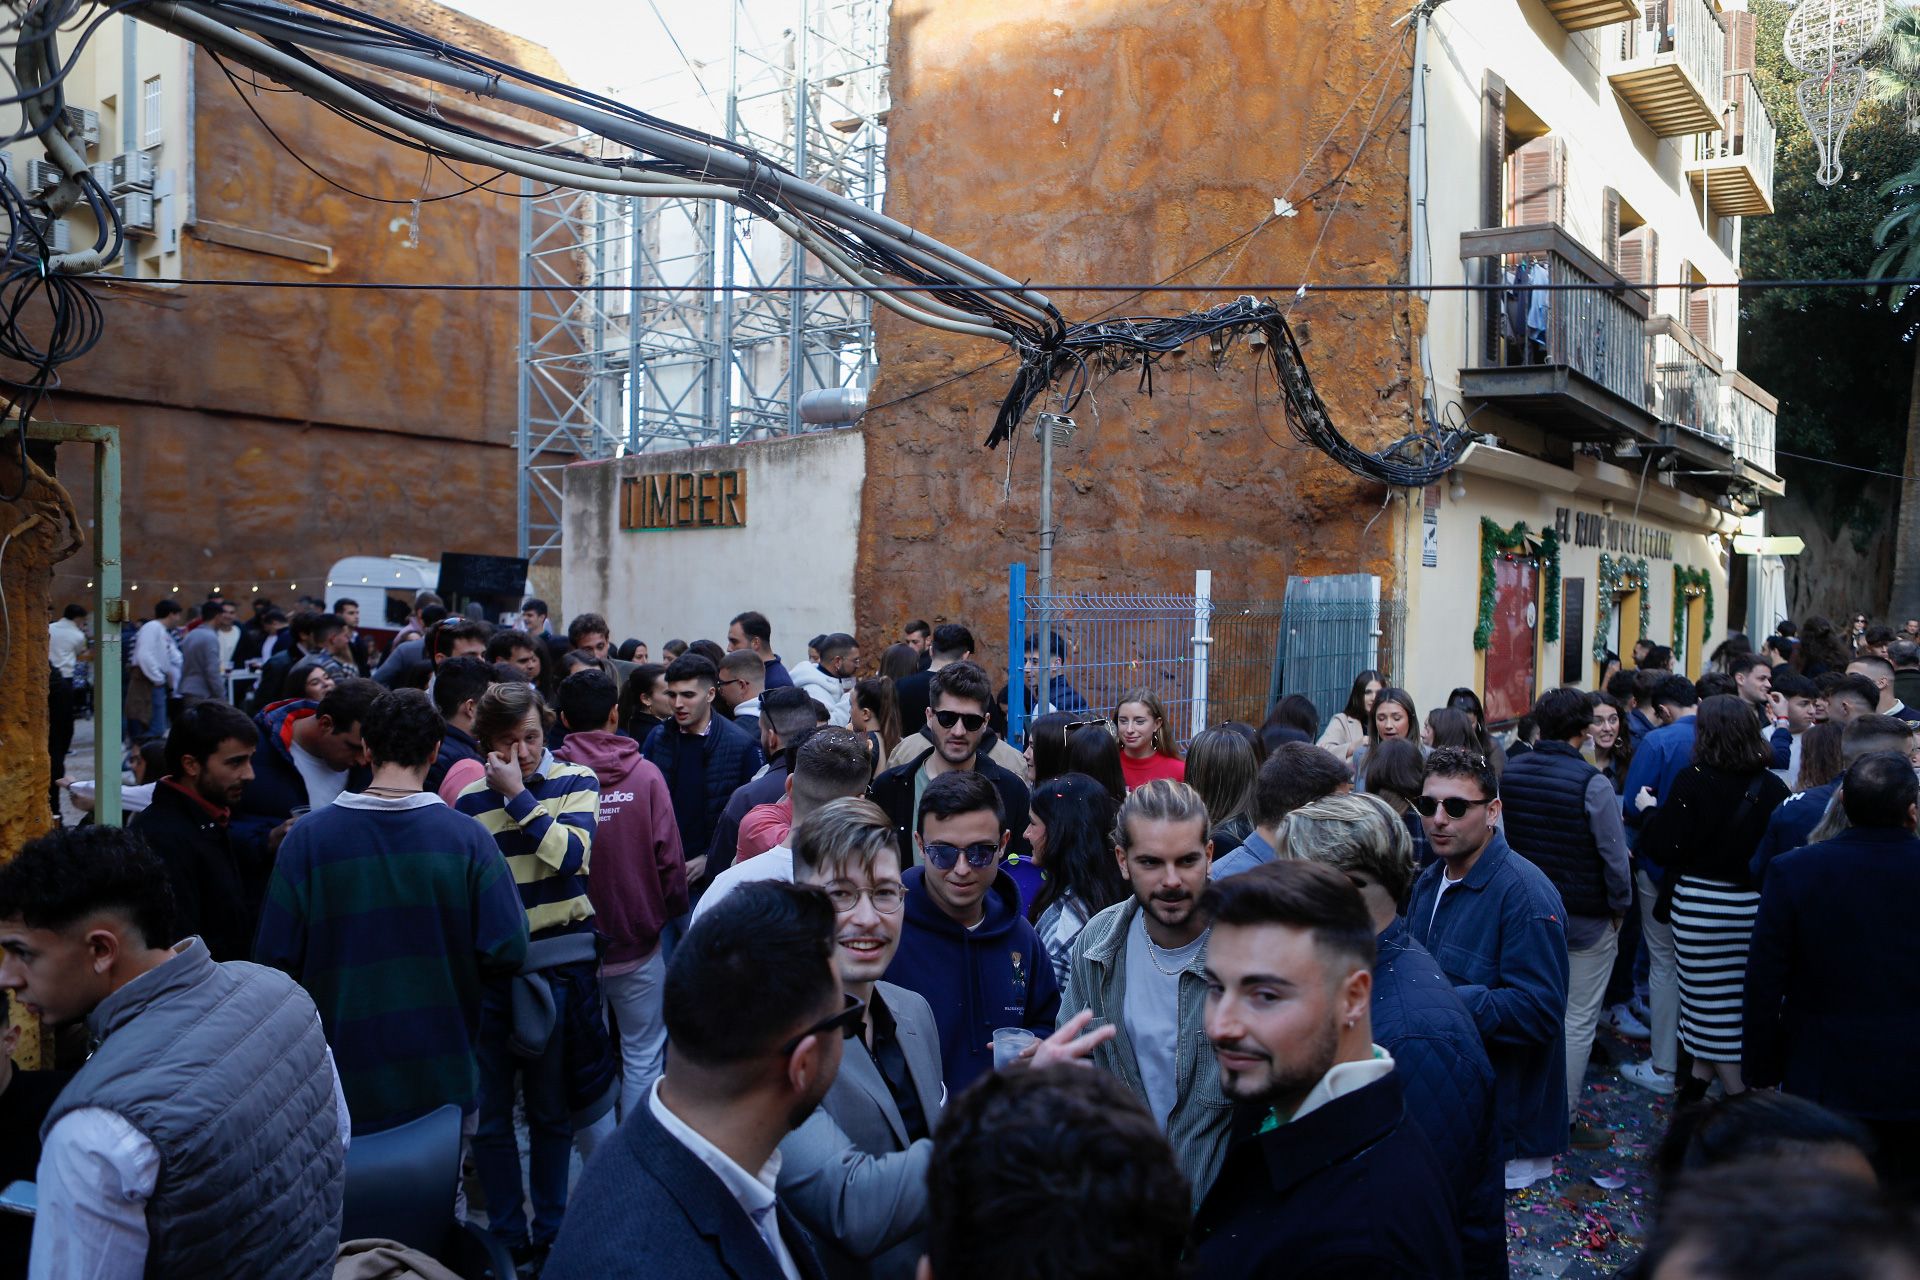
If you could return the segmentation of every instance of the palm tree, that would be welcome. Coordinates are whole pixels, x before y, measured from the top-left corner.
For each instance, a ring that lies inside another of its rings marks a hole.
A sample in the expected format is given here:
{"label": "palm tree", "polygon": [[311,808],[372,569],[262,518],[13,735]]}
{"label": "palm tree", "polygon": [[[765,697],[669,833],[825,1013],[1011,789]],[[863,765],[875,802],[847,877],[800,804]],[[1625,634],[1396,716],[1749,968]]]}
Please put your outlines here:
{"label": "palm tree", "polygon": [[[1911,326],[1906,339],[1915,351],[1908,406],[1905,453],[1897,527],[1890,617],[1920,616],[1920,342]],[[1920,281],[1920,167],[1915,167],[1882,185],[1879,195],[1894,200],[1894,207],[1875,229],[1874,244],[1880,251],[1869,269],[1873,279]],[[1896,284],[1888,286],[1888,306],[1897,311],[1920,285]],[[1913,11],[1905,8],[1902,13],[1911,17]]]}

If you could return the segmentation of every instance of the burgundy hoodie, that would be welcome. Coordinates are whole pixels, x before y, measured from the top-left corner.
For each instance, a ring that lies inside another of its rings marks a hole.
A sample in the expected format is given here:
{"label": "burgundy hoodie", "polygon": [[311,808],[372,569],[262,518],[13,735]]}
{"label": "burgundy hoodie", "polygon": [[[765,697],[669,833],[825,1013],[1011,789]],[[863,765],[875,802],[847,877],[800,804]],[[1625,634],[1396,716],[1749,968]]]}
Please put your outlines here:
{"label": "burgundy hoodie", "polygon": [[588,876],[588,896],[594,908],[596,928],[610,940],[603,962],[610,966],[635,964],[652,955],[665,923],[688,912],[689,902],[684,856],[668,789],[662,771],[641,757],[639,742],[606,731],[570,732],[553,756],[591,769],[600,781],[600,804]]}

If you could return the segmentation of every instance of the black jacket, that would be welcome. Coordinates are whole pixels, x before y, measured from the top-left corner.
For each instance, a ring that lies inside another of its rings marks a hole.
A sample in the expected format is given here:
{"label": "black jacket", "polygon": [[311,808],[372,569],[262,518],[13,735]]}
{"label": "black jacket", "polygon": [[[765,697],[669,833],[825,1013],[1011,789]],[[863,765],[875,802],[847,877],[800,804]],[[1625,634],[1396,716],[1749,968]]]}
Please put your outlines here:
{"label": "black jacket", "polygon": [[445,725],[445,730],[436,760],[426,776],[424,791],[437,792],[453,765],[464,760],[484,761],[485,757],[477,741],[469,732],[449,723]]}
{"label": "black jacket", "polygon": [[[572,1196],[562,1227],[543,1272],[548,1280],[595,1280],[609,1276],[655,1276],[686,1280],[782,1280],[783,1272],[749,1217],[715,1173],[662,1126],[645,1102],[595,1154],[594,1177],[582,1179]],[[802,1280],[823,1280],[824,1273],[805,1231],[782,1202],[775,1201],[781,1235]]]}
{"label": "black jacket", "polygon": [[920,731],[926,726],[926,713],[929,708],[931,671],[921,670],[902,677],[895,683],[895,695],[900,718],[901,729],[904,734],[912,734]]}
{"label": "black jacket", "polygon": [[1584,806],[1587,787],[1598,771],[1566,742],[1543,740],[1521,759],[1510,761],[1499,783],[1505,836],[1512,849],[1539,867],[1555,885],[1570,915],[1602,918],[1612,915],[1605,866]]}
{"label": "black jacket", "polygon": [[[1679,774],[1666,801],[1648,813],[1635,852],[1659,865],[1668,874],[1690,875],[1753,889],[1751,863],[1774,811],[1789,795],[1788,787],[1769,771],[1743,775],[1693,763]],[[1751,788],[1754,797],[1751,804],[1744,802]]]}
{"label": "black jacket", "polygon": [[1446,1280],[1462,1275],[1454,1193],[1423,1133],[1406,1115],[1397,1071],[1315,1109],[1303,1117],[1235,1143],[1197,1215],[1194,1274],[1217,1280],[1287,1277],[1294,1280]]}
{"label": "black jacket", "polygon": [[[902,869],[915,864],[914,841],[916,826],[914,777],[934,751],[931,747],[906,764],[882,773],[872,784],[870,796],[888,815],[895,825]],[[975,757],[974,770],[993,784],[1000,794],[1007,828],[1011,835],[1008,852],[1024,856],[1030,855],[1031,849],[1024,835],[1028,825],[1029,791],[1021,779],[992,761],[983,742]]]}
{"label": "black jacket", "polygon": [[135,815],[129,826],[164,863],[175,906],[175,924],[179,939],[199,935],[216,961],[251,960],[258,910],[246,886],[250,880],[264,880],[262,875],[249,875],[243,865],[239,843],[233,840],[229,825],[167,780],[155,787],[150,807]]}

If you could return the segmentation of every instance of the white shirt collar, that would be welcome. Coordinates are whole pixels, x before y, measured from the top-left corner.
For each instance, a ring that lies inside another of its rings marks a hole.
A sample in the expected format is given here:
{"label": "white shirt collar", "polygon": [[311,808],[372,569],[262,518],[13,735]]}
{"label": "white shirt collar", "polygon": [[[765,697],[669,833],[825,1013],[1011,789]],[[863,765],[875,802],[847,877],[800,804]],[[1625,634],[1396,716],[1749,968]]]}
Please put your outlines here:
{"label": "white shirt collar", "polygon": [[434,792],[424,791],[401,797],[383,797],[343,791],[333,802],[337,806],[360,810],[393,812],[410,810],[435,805],[443,805],[444,801]]}
{"label": "white shirt collar", "polygon": [[674,1114],[661,1100],[660,1080],[656,1078],[649,1096],[649,1107],[654,1118],[678,1141],[713,1172],[750,1217],[757,1220],[775,1207],[777,1181],[782,1163],[782,1154],[777,1147],[757,1174],[751,1174]]}
{"label": "white shirt collar", "polygon": [[1296,1121],[1315,1110],[1382,1078],[1393,1070],[1394,1062],[1390,1055],[1378,1045],[1373,1045],[1373,1058],[1354,1062],[1336,1063],[1313,1088],[1292,1115],[1291,1120]]}

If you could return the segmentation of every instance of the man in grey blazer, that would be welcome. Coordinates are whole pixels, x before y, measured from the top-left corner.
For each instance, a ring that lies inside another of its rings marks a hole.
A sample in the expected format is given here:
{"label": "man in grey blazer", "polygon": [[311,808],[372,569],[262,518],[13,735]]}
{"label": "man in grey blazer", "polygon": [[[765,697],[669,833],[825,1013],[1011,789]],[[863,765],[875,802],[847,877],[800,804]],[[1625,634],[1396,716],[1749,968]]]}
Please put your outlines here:
{"label": "man in grey blazer", "polygon": [[925,1249],[931,1136],[945,1103],[939,1036],[930,1006],[919,994],[880,980],[898,947],[905,901],[892,822],[880,808],[864,798],[831,801],[801,822],[792,841],[795,881],[824,888],[836,912],[835,960],[845,992],[868,1006],[863,1024],[848,1029],[840,1071],[817,1111],[781,1143],[780,1197],[813,1235],[831,1280],[910,1280]]}

